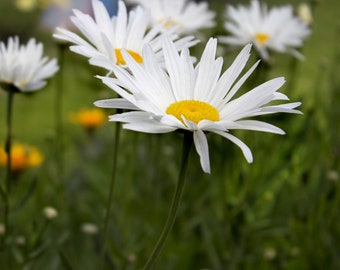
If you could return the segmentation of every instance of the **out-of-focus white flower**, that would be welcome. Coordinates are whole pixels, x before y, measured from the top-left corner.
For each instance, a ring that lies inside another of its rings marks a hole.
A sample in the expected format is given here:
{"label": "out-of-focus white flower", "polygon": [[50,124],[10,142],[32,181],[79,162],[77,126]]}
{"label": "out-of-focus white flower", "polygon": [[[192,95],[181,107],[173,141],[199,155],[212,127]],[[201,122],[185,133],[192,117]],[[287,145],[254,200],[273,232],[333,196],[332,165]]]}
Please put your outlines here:
{"label": "out-of-focus white flower", "polygon": [[2,223],[0,223],[0,235],[2,235],[6,232],[6,228],[4,224]]}
{"label": "out-of-focus white flower", "polygon": [[[145,44],[150,44],[153,50],[161,61],[162,57],[160,38],[162,31],[162,26],[156,26],[148,30],[150,19],[149,13],[139,6],[128,14],[127,9],[123,1],[119,1],[118,12],[117,16],[110,17],[103,3],[98,0],[93,0],[94,19],[88,15],[83,13],[78,10],[74,10],[74,15],[71,19],[87,40],[72,32],[61,28],[57,28],[57,32],[54,37],[73,43],[70,49],[75,52],[89,58],[91,64],[111,70],[113,65],[125,65],[125,60],[120,50],[124,49],[139,63],[144,62],[141,53],[142,49]],[[195,45],[198,41],[191,36],[182,38],[175,41],[175,45],[178,50]],[[178,36],[172,35],[174,41]],[[170,33],[175,29],[169,29]]]}
{"label": "out-of-focus white flower", "polygon": [[57,217],[58,215],[58,211],[54,208],[50,206],[48,206],[44,208],[43,211],[44,216],[48,219],[53,219]]}
{"label": "out-of-focus white flower", "polygon": [[330,180],[335,182],[339,180],[340,176],[339,178],[339,172],[336,170],[330,170],[327,174],[327,178]]}
{"label": "out-of-focus white flower", "polygon": [[210,28],[215,26],[214,17],[215,19],[215,12],[209,10],[208,3],[206,2],[202,2],[196,3],[195,1],[187,0],[130,0],[126,2],[141,5],[146,8],[150,9],[154,25],[165,22],[164,26],[167,27],[171,25],[177,25],[177,32],[181,34],[191,34],[201,29]]}
{"label": "out-of-focus white flower", "polygon": [[311,25],[313,22],[313,18],[311,8],[307,3],[301,3],[298,7],[298,12],[297,12],[299,17],[302,21],[308,25]]}
{"label": "out-of-focus white flower", "polygon": [[26,244],[26,240],[25,236],[20,235],[16,237],[15,240],[16,244],[22,246]]}
{"label": "out-of-focus white flower", "polygon": [[276,249],[272,248],[273,247],[269,247],[264,249],[263,254],[264,258],[268,260],[272,260],[276,258],[277,254],[277,253]]}
{"label": "out-of-focus white flower", "polygon": [[86,234],[93,235],[98,233],[98,226],[96,224],[90,223],[83,223],[81,227],[81,231]]}
{"label": "out-of-focus white flower", "polygon": [[46,57],[43,56],[43,43],[37,43],[34,38],[31,38],[26,45],[19,45],[19,37],[9,37],[7,45],[0,41],[0,87],[3,87],[5,90],[14,86],[19,91],[28,92],[37,90],[45,86],[46,82],[45,80],[54,75],[58,69],[57,61],[54,59],[50,60]]}
{"label": "out-of-focus white flower", "polygon": [[138,64],[126,51],[122,52],[127,64],[129,71],[115,65],[113,70],[116,78],[99,77],[106,85],[118,93],[122,98],[98,101],[94,105],[106,108],[120,108],[133,110],[120,114],[116,114],[109,117],[109,121],[123,122],[126,129],[149,133],[165,133],[174,131],[178,129],[193,133],[193,137],[196,149],[200,157],[202,169],[206,172],[210,172],[210,165],[207,139],[204,132],[212,132],[230,140],[240,147],[248,163],[253,161],[252,154],[249,148],[241,141],[229,132],[234,129],[241,129],[262,131],[280,134],[284,134],[284,131],[277,127],[261,121],[249,120],[250,117],[282,112],[289,113],[299,113],[295,108],[299,106],[300,102],[268,106],[264,105],[274,100],[288,100],[287,96],[276,91],[284,84],[284,78],[273,79],[258,86],[237,98],[233,98],[245,81],[255,69],[258,62],[237,81],[249,58],[251,47],[250,43],[244,47],[231,66],[221,75],[223,58],[216,58],[217,40],[212,38],[208,42],[198,64],[194,68],[188,49],[183,50],[179,55],[173,43],[168,37],[164,36],[162,42],[165,60],[165,69],[157,62],[156,57],[150,46],[146,45],[142,54],[144,60],[142,65]]}
{"label": "out-of-focus white flower", "polygon": [[225,15],[226,21],[224,25],[225,29],[232,35],[220,37],[219,41],[231,45],[242,46],[252,42],[262,58],[268,61],[269,57],[268,49],[283,53],[287,52],[298,58],[303,58],[302,54],[295,49],[302,46],[305,39],[310,33],[308,25],[293,15],[293,10],[292,6],[273,7],[270,11],[264,3],[262,6],[258,0],[252,0],[250,6],[239,5],[237,8],[230,5],[227,6]]}

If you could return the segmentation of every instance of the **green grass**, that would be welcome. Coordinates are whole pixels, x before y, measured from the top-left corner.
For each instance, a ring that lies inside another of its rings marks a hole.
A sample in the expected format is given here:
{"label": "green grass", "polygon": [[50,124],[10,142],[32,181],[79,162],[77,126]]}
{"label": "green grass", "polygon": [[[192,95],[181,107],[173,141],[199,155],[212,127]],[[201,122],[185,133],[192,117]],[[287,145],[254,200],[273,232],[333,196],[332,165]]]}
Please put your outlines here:
{"label": "green grass", "polygon": [[[196,152],[191,152],[187,183],[176,223],[155,269],[334,269],[340,268],[339,239],[339,156],[340,150],[339,125],[340,81],[338,77],[340,51],[337,47],[339,40],[339,25],[337,13],[340,7],[337,0],[323,0],[316,7],[312,35],[302,50],[307,59],[303,62],[296,62],[284,55],[276,55],[276,65],[271,71],[268,77],[285,76],[288,83],[281,89],[294,101],[302,101],[303,115],[284,115],[264,118],[269,122],[279,126],[288,133],[284,136],[252,132],[234,132],[253,150],[254,164],[247,164],[239,149],[230,142],[212,134],[208,134],[212,174],[207,176],[201,170]],[[0,251],[0,269],[98,269],[100,248],[102,243],[101,234],[85,234],[80,230],[83,223],[90,222],[102,229],[112,166],[114,123],[108,123],[89,136],[79,127],[69,121],[69,114],[83,107],[92,107],[93,102],[99,99],[113,97],[114,93],[99,82],[93,75],[103,71],[89,67],[85,59],[70,52],[66,52],[63,95],[63,156],[65,164],[64,172],[58,171],[55,153],[55,116],[54,111],[57,77],[51,80],[46,88],[29,96],[17,95],[14,101],[14,140],[38,146],[46,157],[42,167],[25,172],[13,185],[12,198],[12,232],[7,248]],[[170,204],[180,164],[181,134],[150,135],[123,130],[119,149],[119,158],[112,214],[108,237],[109,250],[105,269],[141,269],[162,230]],[[49,223],[41,238],[37,238],[45,222],[41,209],[49,204],[59,211],[58,217]],[[0,142],[5,140],[6,93],[0,91]],[[52,42],[47,40],[49,54],[56,55]],[[25,244],[17,244],[18,237],[25,237]],[[0,180],[4,179],[6,173],[0,169]],[[232,60],[228,53],[225,60],[226,65]]]}

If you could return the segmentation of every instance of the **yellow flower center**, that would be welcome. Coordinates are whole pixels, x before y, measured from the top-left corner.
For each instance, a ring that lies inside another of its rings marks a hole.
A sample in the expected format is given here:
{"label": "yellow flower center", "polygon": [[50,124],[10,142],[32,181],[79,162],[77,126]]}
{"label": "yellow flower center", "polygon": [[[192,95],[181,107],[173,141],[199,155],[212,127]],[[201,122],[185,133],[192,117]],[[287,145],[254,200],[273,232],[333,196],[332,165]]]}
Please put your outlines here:
{"label": "yellow flower center", "polygon": [[[157,22],[160,24],[164,23],[163,28],[166,29],[167,29],[173,26],[178,26],[178,27],[177,31],[181,31],[183,28],[179,22],[171,19],[167,19],[166,22],[165,19],[159,19]],[[163,22],[165,21],[165,23]]]}
{"label": "yellow flower center", "polygon": [[219,113],[217,109],[208,103],[196,100],[183,100],[171,104],[166,110],[166,113],[174,116],[178,119],[183,122],[182,117],[183,116],[188,120],[193,122],[197,124],[202,120],[219,121]]}
{"label": "yellow flower center", "polygon": [[[115,49],[116,59],[116,64],[121,65],[125,65],[126,63],[122,55],[121,50],[122,49]],[[142,56],[139,54],[135,52],[130,50],[126,50],[133,58],[137,63],[142,63],[143,61]]]}
{"label": "yellow flower center", "polygon": [[267,41],[268,41],[269,37],[269,35],[265,33],[257,33],[255,36],[256,41],[258,42],[260,46],[264,46]]}
{"label": "yellow flower center", "polygon": [[[173,20],[169,19],[167,19],[166,22],[165,22],[163,27],[167,29],[168,28],[173,25],[179,24]],[[159,19],[158,22],[160,24],[164,22],[164,19]]]}

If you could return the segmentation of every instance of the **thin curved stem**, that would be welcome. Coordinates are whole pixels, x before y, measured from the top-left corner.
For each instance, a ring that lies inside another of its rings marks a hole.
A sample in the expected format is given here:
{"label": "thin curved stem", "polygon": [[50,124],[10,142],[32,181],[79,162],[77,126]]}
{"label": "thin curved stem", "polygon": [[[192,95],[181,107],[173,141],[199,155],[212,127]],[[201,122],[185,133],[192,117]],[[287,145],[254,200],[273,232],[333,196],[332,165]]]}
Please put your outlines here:
{"label": "thin curved stem", "polygon": [[107,247],[107,236],[110,219],[111,210],[113,198],[114,188],[116,180],[117,163],[118,159],[118,149],[120,137],[120,132],[121,128],[120,123],[117,122],[115,126],[114,148],[113,158],[112,171],[112,175],[110,183],[109,192],[104,222],[103,236],[103,243],[102,248],[100,252],[101,266],[99,269],[103,269],[105,259],[105,255]]}
{"label": "thin curved stem", "polygon": [[186,180],[185,175],[188,163],[190,149],[192,145],[193,141],[193,137],[191,132],[185,132],[184,135],[183,145],[182,152],[182,156],[181,167],[177,184],[170,209],[168,215],[167,219],[162,232],[155,246],[153,251],[149,257],[143,269],[147,270],[151,269],[158,257],[173,226],[176,218],[181,199],[183,193]]}

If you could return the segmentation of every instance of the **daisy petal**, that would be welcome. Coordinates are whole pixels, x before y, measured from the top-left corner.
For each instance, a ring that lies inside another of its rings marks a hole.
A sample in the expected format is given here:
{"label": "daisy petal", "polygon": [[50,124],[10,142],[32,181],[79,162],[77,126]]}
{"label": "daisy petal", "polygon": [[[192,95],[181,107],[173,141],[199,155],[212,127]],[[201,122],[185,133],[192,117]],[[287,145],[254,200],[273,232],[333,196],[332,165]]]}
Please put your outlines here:
{"label": "daisy petal", "polygon": [[123,109],[136,110],[139,108],[125,99],[121,98],[114,98],[116,99],[111,99],[101,100],[94,102],[94,105],[98,107],[105,108],[112,108]]}
{"label": "daisy petal", "polygon": [[253,161],[253,157],[250,149],[249,148],[249,147],[236,137],[230,134],[225,132],[221,132],[215,131],[214,133],[218,134],[219,135],[228,139],[237,145],[242,150],[243,154],[245,157],[248,163],[252,163]]}
{"label": "daisy petal", "polygon": [[193,134],[194,142],[196,150],[200,157],[200,161],[203,171],[207,173],[210,173],[210,166],[209,151],[208,146],[207,139],[203,131],[201,130],[197,130],[193,132]]}

